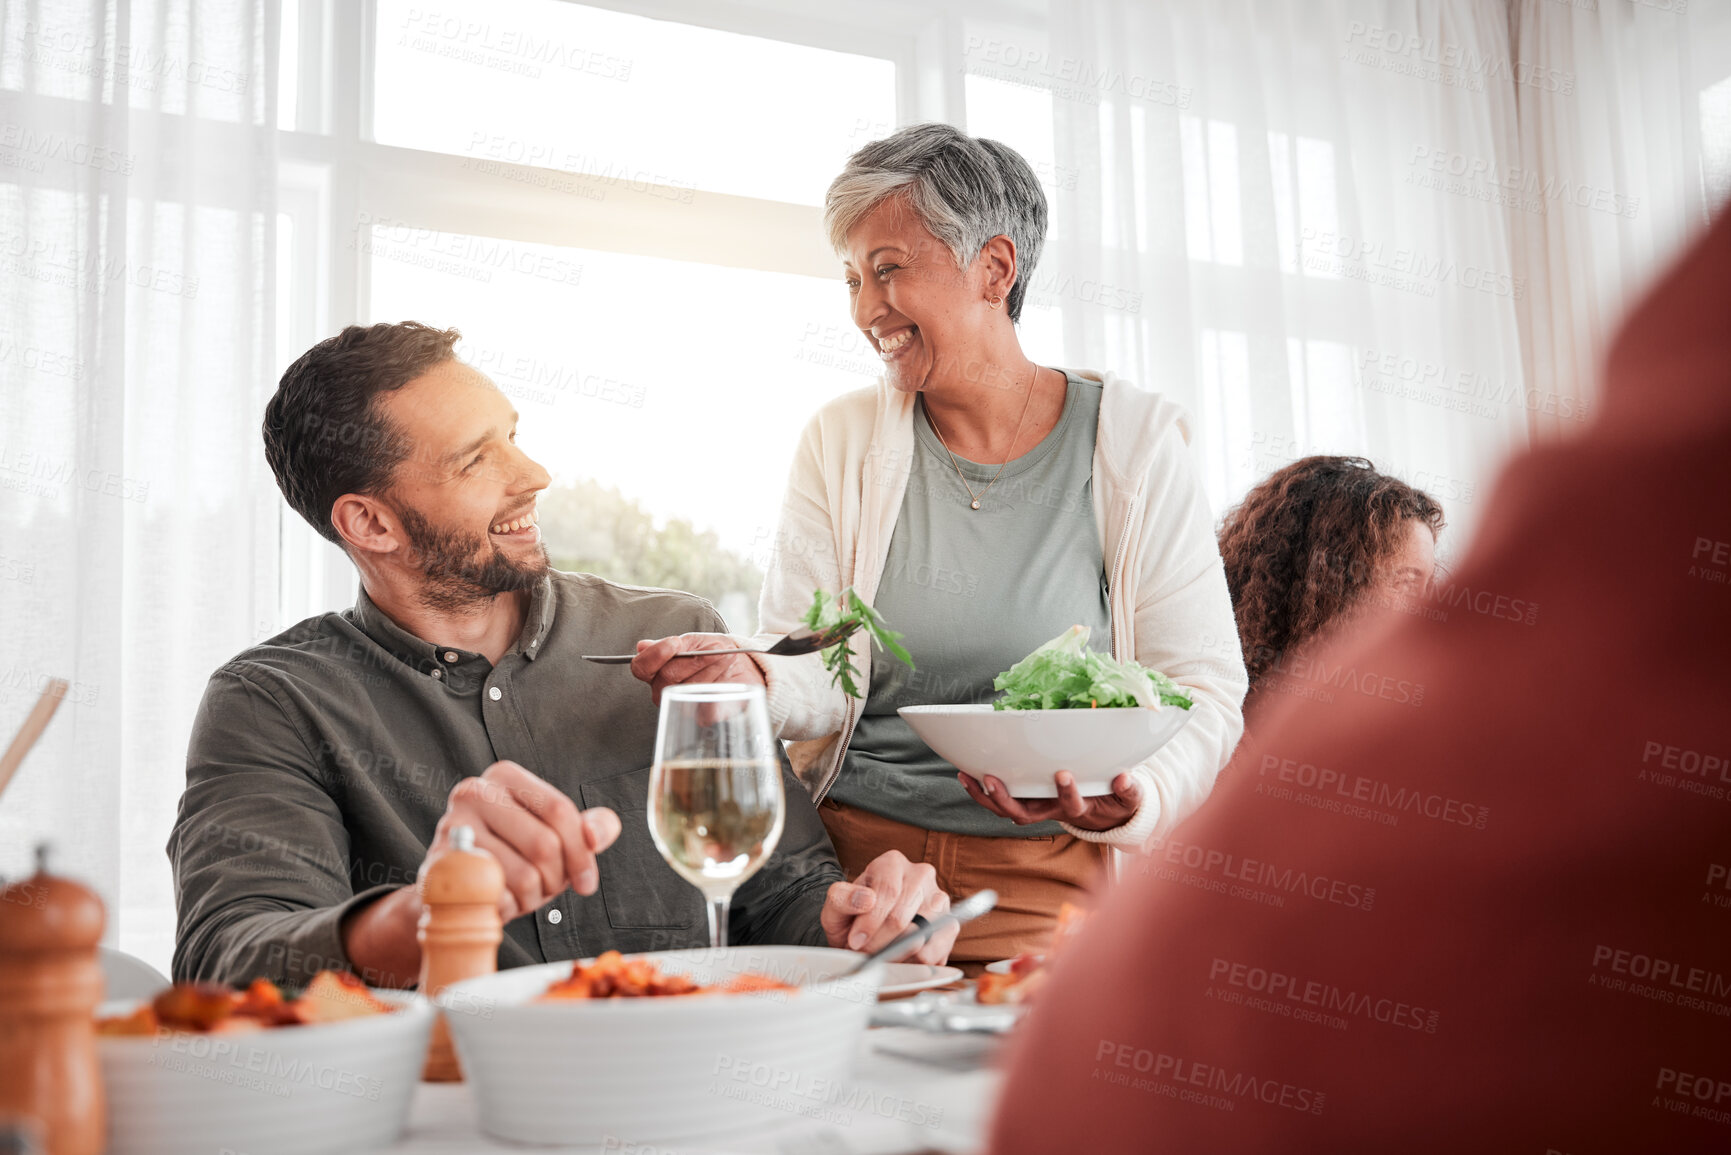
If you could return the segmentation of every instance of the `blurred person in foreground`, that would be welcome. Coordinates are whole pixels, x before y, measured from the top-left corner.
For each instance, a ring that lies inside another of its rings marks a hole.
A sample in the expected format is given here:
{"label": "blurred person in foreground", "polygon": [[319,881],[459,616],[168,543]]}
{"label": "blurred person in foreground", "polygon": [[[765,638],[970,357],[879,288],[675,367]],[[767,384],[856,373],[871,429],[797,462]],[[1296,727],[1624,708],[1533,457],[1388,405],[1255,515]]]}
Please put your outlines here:
{"label": "blurred person in foreground", "polygon": [[1249,681],[1245,712],[1269,689],[1306,689],[1307,651],[1321,645],[1367,610],[1416,602],[1429,590],[1436,567],[1435,548],[1444,523],[1442,507],[1429,495],[1353,456],[1308,456],[1282,467],[1254,486],[1223,520],[1219,541]]}
{"label": "blurred person in foreground", "polygon": [[1724,216],[1632,314],[1609,355],[1603,417],[1579,438],[1533,451],[1507,468],[1456,581],[1537,603],[1533,625],[1473,612],[1383,622],[1335,654],[1396,669],[1428,687],[1422,707],[1398,714],[1365,697],[1274,703],[1212,802],[1159,849],[1061,956],[1020,1036],[994,1128],[993,1152],[1525,1152],[1723,1152],[1731,1148],[1731,560],[1731,218]]}
{"label": "blurred person in foreground", "polygon": [[[723,636],[667,638],[642,647],[633,670],[656,690],[682,681],[749,680],[767,683],[771,714],[850,875],[889,849],[938,867],[940,886],[959,895],[992,886],[1000,906],[962,929],[953,958],[972,965],[1044,948],[1061,910],[1099,876],[1113,848],[1135,850],[1202,804],[1239,737],[1245,681],[1236,643],[1204,655],[1203,637],[1235,637],[1231,605],[1183,410],[1162,396],[1109,373],[1040,366],[1023,351],[1016,329],[1046,234],[1047,205],[1034,172],[1015,150],[938,123],[908,127],[855,153],[826,193],[825,224],[849,288],[851,319],[883,361],[879,384],[829,402],[808,425],[797,448],[759,613],[766,637],[797,628],[818,590],[852,589],[903,635],[916,669],[876,657],[863,630],[850,645],[868,688],[863,703],[834,687],[819,658],[671,658],[684,650],[736,645]],[[1055,798],[1016,798],[991,774],[982,787],[922,743],[896,711],[903,706],[991,701],[995,676],[1075,624],[1090,628],[1092,647],[1164,672],[1190,691],[1193,718],[1165,748],[1113,780],[1111,793],[1083,798],[1068,771],[1054,775]]]}
{"label": "blurred person in foreground", "polygon": [[[178,911],[173,977],[245,983],[260,977],[302,985],[321,969],[355,970],[375,986],[412,986],[419,974],[420,878],[462,824],[505,870],[500,968],[626,951],[705,946],[709,929],[702,895],[662,860],[644,820],[658,712],[623,672],[581,660],[672,629],[719,629],[722,618],[701,597],[553,570],[536,523],[536,500],[550,476],[517,445],[518,414],[496,385],[453,353],[459,333],[409,322],[350,327],[311,348],[286,371],[264,415],[265,452],[287,502],[356,564],[360,587],[353,609],[314,616],[234,657],[211,676],[189,740],[186,787],[169,844]],[[774,855],[736,892],[729,941],[835,946],[859,937],[881,946],[920,915],[948,909],[930,868],[887,853],[848,884],[806,793],[786,772],[786,823]],[[941,962],[954,931],[943,931],[920,957]]]}

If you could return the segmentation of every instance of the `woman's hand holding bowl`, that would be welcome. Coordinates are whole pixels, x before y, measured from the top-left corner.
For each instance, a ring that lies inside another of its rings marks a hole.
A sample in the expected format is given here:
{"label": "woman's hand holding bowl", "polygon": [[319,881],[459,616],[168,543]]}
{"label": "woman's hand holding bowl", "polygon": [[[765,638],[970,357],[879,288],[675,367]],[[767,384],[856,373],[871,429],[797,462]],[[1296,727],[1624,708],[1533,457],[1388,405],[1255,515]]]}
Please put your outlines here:
{"label": "woman's hand holding bowl", "polygon": [[1026,825],[1047,820],[1057,820],[1082,829],[1104,831],[1123,825],[1135,814],[1142,800],[1142,789],[1128,772],[1118,774],[1111,783],[1113,793],[1087,797],[1080,794],[1070,771],[1059,771],[1053,776],[1059,795],[1055,798],[1019,799],[1011,796],[1005,784],[992,774],[985,777],[984,787],[967,773],[959,773],[958,778],[971,797],[985,808],[1020,825]]}

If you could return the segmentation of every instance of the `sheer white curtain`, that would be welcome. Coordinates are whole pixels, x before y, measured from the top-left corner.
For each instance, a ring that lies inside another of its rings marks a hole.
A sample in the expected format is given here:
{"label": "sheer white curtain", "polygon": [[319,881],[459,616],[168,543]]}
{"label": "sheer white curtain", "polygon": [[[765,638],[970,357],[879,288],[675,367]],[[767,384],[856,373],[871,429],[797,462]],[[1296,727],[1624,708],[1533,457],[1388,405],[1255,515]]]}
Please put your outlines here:
{"label": "sheer white curtain", "polygon": [[[1623,309],[1651,271],[1677,248],[1691,228],[1704,224],[1700,91],[1717,77],[1700,75],[1716,57],[1696,52],[1724,42],[1731,4],[1626,3],[1573,6],[1550,0],[1522,0],[1514,7],[1513,32],[1518,53],[1537,67],[1565,72],[1576,81],[1566,94],[1530,85],[1517,88],[1520,128],[1518,157],[1528,171],[1522,182],[1545,209],[1520,216],[1515,264],[1534,289],[1521,304],[1525,372],[1536,393],[1590,397],[1596,386],[1600,361]],[[1534,431],[1541,435],[1558,431],[1554,415],[1534,410]]]}
{"label": "sheer white curtain", "polygon": [[[1217,510],[1270,470],[1309,452],[1362,453],[1442,499],[1459,543],[1478,518],[1495,465],[1533,438],[1575,429],[1593,410],[1588,368],[1623,303],[1700,217],[1701,129],[1693,109],[1715,81],[1711,186],[1722,196],[1731,162],[1728,0],[1047,0],[951,3],[832,6],[875,34],[888,11],[900,33],[860,42],[898,44],[902,119],[944,116],[1036,155],[1053,202],[1053,231],[1024,317],[1031,351],[1051,362],[1112,368],[1187,405]],[[111,903],[110,939],[166,968],[174,921],[164,843],[181,787],[189,721],[210,671],[278,626],[279,573],[294,587],[314,565],[279,547],[280,500],[262,458],[257,421],[276,374],[276,0],[4,0],[0,20],[0,737],[18,724],[48,676],[73,678],[71,701],[0,806],[0,873],[24,870],[33,841],[52,839],[64,869],[92,880]],[[305,102],[324,99],[346,136],[328,151],[333,188],[352,186],[362,93],[352,46],[343,61],[301,61],[332,84],[302,86],[303,149],[318,135]],[[694,0],[656,0],[655,15],[705,24],[745,17],[755,35],[816,18],[790,0],[742,0],[721,10]],[[365,272],[336,258],[305,300],[329,296],[331,326],[366,308]],[[351,214],[320,224],[311,209],[295,243],[315,248],[328,225],[337,257]],[[297,347],[329,331],[310,304],[296,320]],[[996,94],[999,123],[975,122]]]}
{"label": "sheer white curtain", "polygon": [[1516,131],[1505,6],[1498,0],[1306,0],[1277,4],[1182,0],[1154,5],[1084,0],[1051,5],[1051,61],[1070,75],[1098,77],[1055,100],[1058,161],[1083,175],[1055,197],[1054,263],[1058,276],[1120,286],[1137,309],[1069,309],[1064,316],[1065,350],[1086,363],[1105,363],[1183,401],[1195,416],[1211,496],[1218,510],[1271,470],[1309,453],[1357,453],[1431,491],[1463,532],[1483,505],[1485,475],[1528,436],[1516,310],[1528,287],[1511,266],[1511,211],[1472,182],[1451,186],[1449,174],[1510,155]]}
{"label": "sheer white curtain", "polygon": [[11,734],[49,676],[72,679],[70,698],[0,804],[0,872],[22,872],[34,841],[52,841],[60,870],[91,882],[109,903],[109,940],[165,968],[174,928],[171,882],[163,847],[184,778],[184,754],[193,711],[210,671],[276,623],[277,505],[256,428],[272,369],[274,196],[272,36],[264,0],[41,0],[5,3],[0,22],[0,498],[0,733]]}

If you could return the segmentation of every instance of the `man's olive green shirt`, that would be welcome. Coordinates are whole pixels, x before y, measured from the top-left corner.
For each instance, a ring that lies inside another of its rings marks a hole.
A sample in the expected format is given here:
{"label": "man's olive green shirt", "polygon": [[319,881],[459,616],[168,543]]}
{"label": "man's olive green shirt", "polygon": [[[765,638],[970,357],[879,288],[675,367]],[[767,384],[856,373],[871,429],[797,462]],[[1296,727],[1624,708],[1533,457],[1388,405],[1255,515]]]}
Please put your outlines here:
{"label": "man's olive green shirt", "polygon": [[[188,752],[187,785],[168,847],[175,877],[178,916],[174,979],[303,983],[321,969],[349,969],[338,928],[353,907],[414,881],[454,784],[508,758],[565,792],[581,808],[605,806],[617,811],[624,828],[616,844],[599,856],[600,890],[586,898],[569,889],[539,909],[506,924],[499,967],[591,956],[607,949],[642,951],[708,945],[706,911],[700,893],[662,861],[648,829],[645,805],[658,715],[648,689],[624,668],[584,662],[581,654],[631,652],[639,639],[726,628],[712,606],[689,593],[621,586],[587,574],[552,572],[533,592],[522,635],[496,666],[479,653],[421,640],[398,627],[362,593],[352,610],[313,617],[238,656],[213,674],[197,716]],[[786,771],[787,820],[776,854],[736,894],[729,928],[733,943],[824,944],[819,914],[828,887],[843,876],[807,792]],[[376,985],[412,986],[416,976],[366,975]]]}

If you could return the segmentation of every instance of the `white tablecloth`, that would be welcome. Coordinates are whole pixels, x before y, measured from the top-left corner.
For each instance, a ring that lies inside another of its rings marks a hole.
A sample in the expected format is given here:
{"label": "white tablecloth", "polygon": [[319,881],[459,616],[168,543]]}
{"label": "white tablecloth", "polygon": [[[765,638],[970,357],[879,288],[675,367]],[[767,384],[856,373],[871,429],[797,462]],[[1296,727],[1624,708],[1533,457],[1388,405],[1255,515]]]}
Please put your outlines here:
{"label": "white tablecloth", "polygon": [[[607,1148],[560,1148],[614,1155],[897,1155],[934,1150],[960,1155],[981,1152],[1001,1074],[993,1064],[1002,1042],[992,1036],[934,1034],[908,1028],[882,1028],[869,1031],[862,1042],[852,1081],[822,1103],[800,1104],[803,1116],[786,1111],[787,1119],[762,1134],[730,1141],[726,1147],[625,1144]],[[397,1144],[380,1150],[395,1155],[521,1155],[529,1149],[489,1138],[479,1131],[471,1090],[467,1084],[422,1084],[415,1095],[405,1135]]]}

